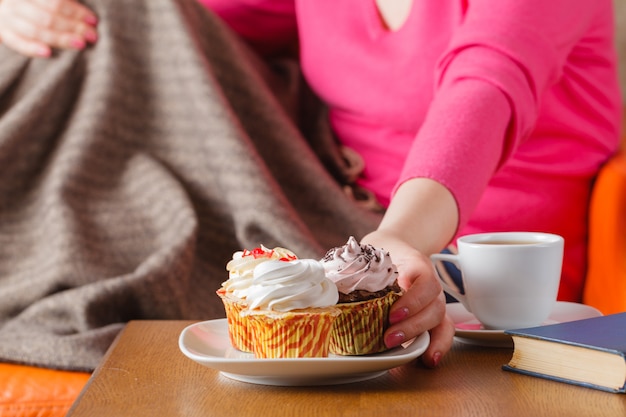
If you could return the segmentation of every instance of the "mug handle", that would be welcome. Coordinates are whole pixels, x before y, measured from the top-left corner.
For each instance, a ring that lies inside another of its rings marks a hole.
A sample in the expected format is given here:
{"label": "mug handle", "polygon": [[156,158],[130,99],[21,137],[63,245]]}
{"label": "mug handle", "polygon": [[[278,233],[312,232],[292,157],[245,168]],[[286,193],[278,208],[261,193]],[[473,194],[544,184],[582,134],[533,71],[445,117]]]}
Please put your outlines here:
{"label": "mug handle", "polygon": [[461,269],[459,264],[458,255],[453,254],[438,253],[430,255],[430,258],[434,268],[437,276],[445,292],[449,294],[458,300],[469,311],[471,311],[467,301],[466,297],[448,285],[441,276],[437,267],[437,262],[446,261],[455,264],[460,271]]}

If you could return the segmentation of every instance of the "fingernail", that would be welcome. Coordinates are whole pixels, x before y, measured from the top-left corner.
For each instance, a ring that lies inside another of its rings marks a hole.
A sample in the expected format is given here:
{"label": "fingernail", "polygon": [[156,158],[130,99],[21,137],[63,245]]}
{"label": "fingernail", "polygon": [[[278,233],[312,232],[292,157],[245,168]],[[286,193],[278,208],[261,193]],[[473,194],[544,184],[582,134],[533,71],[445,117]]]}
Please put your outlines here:
{"label": "fingernail", "polygon": [[51,49],[47,47],[42,47],[44,46],[40,47],[39,47],[36,52],[37,56],[42,57],[46,57],[46,58],[51,56]]}
{"label": "fingernail", "polygon": [[84,36],[87,41],[91,43],[95,43],[97,41],[98,37],[97,33],[93,31],[89,31],[85,32]]}
{"label": "fingernail", "polygon": [[84,21],[90,25],[96,25],[98,22],[98,20],[96,16],[92,15],[87,15],[86,17],[85,15]]}
{"label": "fingernail", "polygon": [[409,313],[409,312],[408,308],[404,307],[396,310],[390,313],[389,318],[389,323],[392,324],[398,323],[408,317]]}
{"label": "fingernail", "polygon": [[73,48],[78,49],[82,49],[85,47],[85,43],[83,40],[75,38],[76,39],[72,39],[70,43]]}
{"label": "fingernail", "polygon": [[405,340],[405,336],[404,332],[400,331],[396,331],[387,335],[385,339],[385,343],[388,348],[392,348],[398,346],[404,342]]}
{"label": "fingernail", "polygon": [[441,352],[435,352],[432,357],[433,367],[437,367],[439,364],[441,360],[442,356]]}

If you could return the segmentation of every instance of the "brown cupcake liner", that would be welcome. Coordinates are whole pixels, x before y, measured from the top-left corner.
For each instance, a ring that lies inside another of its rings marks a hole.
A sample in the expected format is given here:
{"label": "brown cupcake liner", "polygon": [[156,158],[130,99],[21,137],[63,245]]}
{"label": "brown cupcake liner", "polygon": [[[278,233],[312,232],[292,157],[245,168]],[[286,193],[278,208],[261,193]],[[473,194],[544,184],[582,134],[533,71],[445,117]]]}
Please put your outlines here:
{"label": "brown cupcake liner", "polygon": [[330,353],[338,355],[362,355],[378,353],[387,350],[384,340],[384,333],[388,326],[389,309],[396,300],[400,297],[400,293],[390,292],[383,297],[359,302],[337,304],[336,306],[341,312],[338,318],[334,321],[329,348]]}

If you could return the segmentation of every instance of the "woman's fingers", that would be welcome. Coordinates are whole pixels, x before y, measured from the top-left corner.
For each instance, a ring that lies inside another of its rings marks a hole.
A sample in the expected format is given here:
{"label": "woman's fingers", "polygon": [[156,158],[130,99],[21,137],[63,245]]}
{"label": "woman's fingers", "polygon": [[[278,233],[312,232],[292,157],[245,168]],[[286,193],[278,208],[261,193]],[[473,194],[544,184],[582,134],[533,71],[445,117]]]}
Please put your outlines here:
{"label": "woman's fingers", "polygon": [[32,41],[22,37],[14,31],[0,31],[0,39],[6,46],[23,55],[34,57],[47,57],[51,55],[51,50],[49,46],[42,42]]}
{"label": "woman's fingers", "polygon": [[443,320],[445,313],[445,299],[442,295],[440,288],[436,285],[429,283],[420,284],[419,278],[399,300],[395,302],[390,311],[389,320],[390,325],[385,334],[385,343],[389,348],[394,347],[436,326]]}
{"label": "woman's fingers", "polygon": [[437,326],[430,330],[430,343],[427,349],[424,353],[421,358],[425,366],[432,368],[436,367],[444,356],[452,347],[455,330],[454,324],[448,316],[445,316],[442,322]]}
{"label": "woman's fingers", "polygon": [[[31,5],[36,6],[34,8],[44,12],[42,16],[40,12],[39,18],[53,17],[53,19],[48,21],[49,24],[54,24],[54,20],[57,18],[61,18],[65,20],[65,22],[85,23],[92,26],[97,24],[97,17],[93,11],[75,0],[32,0]],[[69,27],[75,27],[72,23]]]}
{"label": "woman's fingers", "polygon": [[385,344],[389,348],[397,346],[427,331],[431,333],[431,342],[423,357],[424,363],[428,366],[436,366],[452,345],[454,333],[454,325],[446,316],[446,303],[442,287],[429,258],[412,247],[405,241],[390,232],[375,231],[364,237],[364,242],[379,247],[384,247],[389,251],[398,271],[398,282],[405,292],[392,306],[389,313],[389,327],[386,331],[384,337]]}
{"label": "woman's fingers", "polygon": [[51,48],[74,49],[81,49],[97,40],[97,34],[95,26],[97,19],[89,9],[73,0],[3,0],[0,4],[0,39],[9,47],[23,54],[30,56],[50,56]]}
{"label": "woman's fingers", "polygon": [[[427,349],[421,357],[423,363],[428,367],[434,368],[439,364],[441,360],[450,349],[452,345],[455,330],[454,325],[450,318],[445,315],[445,299],[442,304],[439,297],[428,306],[420,311],[419,314],[409,315],[408,308],[403,306],[395,310],[396,318],[404,317],[396,325],[392,325],[387,331],[385,335],[385,343],[389,348],[397,346],[406,341],[428,330],[430,331],[430,343]],[[392,312],[390,318],[394,317]]]}

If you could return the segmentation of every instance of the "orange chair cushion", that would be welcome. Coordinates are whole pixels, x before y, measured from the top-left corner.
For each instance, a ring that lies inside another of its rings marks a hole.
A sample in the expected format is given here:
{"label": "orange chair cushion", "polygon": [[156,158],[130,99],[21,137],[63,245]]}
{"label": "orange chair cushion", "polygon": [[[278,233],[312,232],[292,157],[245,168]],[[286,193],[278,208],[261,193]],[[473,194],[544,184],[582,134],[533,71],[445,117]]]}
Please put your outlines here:
{"label": "orange chair cushion", "polygon": [[589,245],[589,260],[583,300],[587,304],[594,306],[605,314],[609,314],[626,311],[626,148],[623,147],[621,151],[610,159],[601,170],[594,186],[590,204]]}
{"label": "orange chair cushion", "polygon": [[53,370],[28,366],[0,363],[0,416],[5,417],[62,417],[66,415],[70,407],[76,399],[90,377],[90,373]]}

